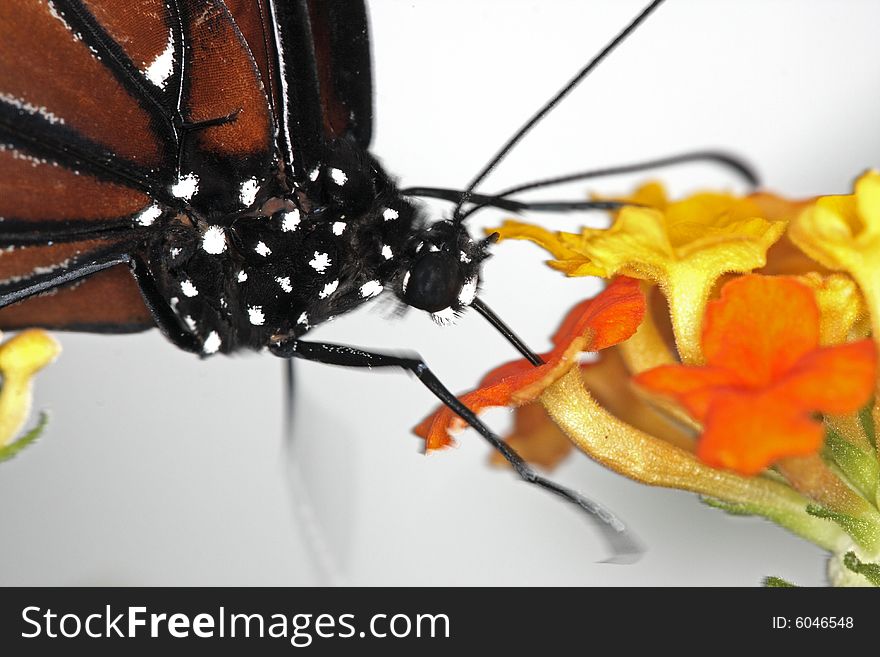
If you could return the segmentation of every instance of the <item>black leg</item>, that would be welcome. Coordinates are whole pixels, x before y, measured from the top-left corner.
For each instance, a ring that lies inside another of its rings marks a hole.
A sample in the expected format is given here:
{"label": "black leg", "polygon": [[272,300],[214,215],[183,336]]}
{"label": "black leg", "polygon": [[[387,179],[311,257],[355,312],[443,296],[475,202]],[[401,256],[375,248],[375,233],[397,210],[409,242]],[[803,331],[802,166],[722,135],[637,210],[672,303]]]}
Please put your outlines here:
{"label": "black leg", "polygon": [[469,409],[442,384],[418,355],[403,356],[371,352],[343,345],[323,343],[316,343],[290,339],[269,347],[274,354],[286,358],[299,358],[329,364],[351,367],[398,367],[413,373],[435,396],[476,430],[511,464],[518,475],[525,481],[545,489],[586,511],[593,518],[612,547],[618,560],[635,559],[642,551],[640,545],[626,529],[624,523],[604,507],[576,492],[539,475],[523,460],[517,452],[495,434]]}
{"label": "black leg", "polygon": [[285,437],[290,446],[293,442],[293,429],[295,396],[295,375],[293,363],[291,359],[284,360],[284,398],[283,402],[285,407]]}
{"label": "black leg", "polygon": [[160,292],[146,264],[138,257],[131,259],[131,269],[145,303],[161,333],[180,349],[193,353],[198,353],[202,350],[199,341],[190,333],[184,330],[179,319]]}

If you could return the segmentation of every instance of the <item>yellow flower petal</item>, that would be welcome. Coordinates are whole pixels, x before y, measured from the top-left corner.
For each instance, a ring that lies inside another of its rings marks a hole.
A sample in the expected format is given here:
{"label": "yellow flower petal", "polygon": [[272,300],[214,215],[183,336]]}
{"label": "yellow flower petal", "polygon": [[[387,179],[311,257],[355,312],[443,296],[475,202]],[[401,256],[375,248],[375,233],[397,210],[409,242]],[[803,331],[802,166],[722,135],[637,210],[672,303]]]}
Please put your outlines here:
{"label": "yellow flower petal", "polygon": [[29,414],[32,400],[32,378],[37,372],[56,358],[60,352],[60,344],[47,333],[41,330],[27,330],[17,335],[0,346],[0,373],[3,379],[0,395],[0,447],[7,445],[20,431]]}
{"label": "yellow flower petal", "polygon": [[[860,287],[870,316],[872,334],[876,343],[880,348],[880,172],[870,170],[856,181],[854,195],[821,197],[798,214],[789,226],[789,236],[795,244],[811,257],[829,269],[847,271]],[[875,424],[880,425],[880,382],[878,382],[877,393],[873,414]]]}
{"label": "yellow flower petal", "polygon": [[[628,371],[628,375],[635,375],[652,368],[679,363],[676,357],[671,351],[658,326],[651,305],[652,293],[657,293],[649,283],[642,283],[643,291],[649,303],[645,317],[634,335],[617,347]],[[660,395],[656,395],[636,386],[635,392],[640,398],[651,403],[654,407],[679,424],[689,429],[698,431],[702,428],[680,407],[672,401]],[[626,416],[616,413],[620,417],[626,419]]]}
{"label": "yellow flower petal", "polygon": [[[658,181],[650,181],[639,186],[631,196],[617,199],[614,199],[663,210],[668,207],[670,201],[663,184]],[[595,196],[595,200],[603,200],[604,197]]]}
{"label": "yellow flower petal", "polygon": [[820,310],[820,343],[824,346],[842,344],[852,339],[864,338],[865,325],[860,321],[868,313],[856,283],[847,275],[837,273],[825,276],[814,272],[798,277],[798,280],[812,288]]}
{"label": "yellow flower petal", "polygon": [[790,225],[789,234],[794,243],[811,257],[829,269],[847,271],[860,286],[871,315],[874,338],[880,343],[880,172],[871,171],[858,178],[853,195],[822,197],[799,213]]}
{"label": "yellow flower petal", "polygon": [[495,229],[485,231],[489,233],[497,233],[499,241],[506,239],[516,239],[532,241],[550,252],[556,259],[563,260],[576,257],[577,253],[566,248],[560,243],[557,234],[541,227],[512,220],[506,220],[501,226]]}
{"label": "yellow flower petal", "polygon": [[[706,303],[717,279],[726,272],[743,273],[765,265],[767,249],[784,233],[785,220],[762,218],[773,197],[764,194],[760,201],[725,194],[701,193],[676,202],[667,202],[662,187],[655,184],[639,189],[631,200],[638,203],[653,204],[659,207],[626,207],[617,212],[612,226],[608,230],[584,229],[580,234],[529,229],[526,224],[507,222],[499,232],[505,239],[530,239],[548,250],[556,257],[551,266],[570,275],[597,275],[608,277],[621,274],[657,283],[668,298],[679,354],[686,364],[702,363],[699,337]],[[782,214],[783,203],[777,203],[773,213]]]}

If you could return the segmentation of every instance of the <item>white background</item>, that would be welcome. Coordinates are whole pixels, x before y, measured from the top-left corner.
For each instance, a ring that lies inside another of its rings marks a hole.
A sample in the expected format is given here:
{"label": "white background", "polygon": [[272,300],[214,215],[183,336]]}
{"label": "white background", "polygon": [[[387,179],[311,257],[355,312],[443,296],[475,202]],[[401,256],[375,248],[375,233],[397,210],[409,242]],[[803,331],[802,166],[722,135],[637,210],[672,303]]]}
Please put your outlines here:
{"label": "white background", "polygon": [[[269,354],[200,360],[174,350],[157,333],[125,337],[63,335],[64,355],[39,379],[36,406],[53,410],[53,423],[41,443],[0,468],[0,584],[301,585],[342,581],[357,584],[754,585],[770,573],[804,584],[824,583],[823,552],[761,520],[726,516],[685,493],[647,488],[610,473],[577,455],[554,475],[609,505],[630,523],[649,549],[639,564],[626,566],[601,563],[608,553],[588,524],[565,505],[486,466],[487,449],[473,432],[462,436],[460,449],[425,458],[409,429],[435,405],[428,393],[404,374],[359,372],[308,364],[299,366],[295,457],[305,476],[296,478],[282,440],[281,365]],[[670,0],[522,145],[482,189],[488,191],[543,176],[714,146],[736,150],[756,164],[770,188],[792,196],[846,192],[856,174],[880,160],[880,59],[876,39],[880,2],[734,1]],[[462,186],[510,133],[640,9],[641,1],[427,1],[377,0],[371,6],[377,94],[375,151],[404,184]],[[468,389],[490,367],[513,356],[509,346],[473,314],[451,328],[439,328],[418,312],[390,321],[391,306],[377,306],[314,331],[318,339],[419,350],[452,390]],[[542,253],[530,245],[509,243],[486,265],[483,298],[540,351],[565,309],[594,289],[590,281],[564,279],[544,269]],[[739,188],[731,175],[704,165],[663,173],[679,193],[703,186]],[[593,182],[593,191],[626,192],[635,179]],[[579,225],[583,217],[537,218],[555,227]],[[554,192],[559,197],[583,197],[587,185]],[[507,425],[505,411],[488,416],[500,431]],[[296,510],[311,497],[311,524]],[[474,230],[503,218],[486,212]],[[335,563],[336,575],[321,569],[328,560]]]}

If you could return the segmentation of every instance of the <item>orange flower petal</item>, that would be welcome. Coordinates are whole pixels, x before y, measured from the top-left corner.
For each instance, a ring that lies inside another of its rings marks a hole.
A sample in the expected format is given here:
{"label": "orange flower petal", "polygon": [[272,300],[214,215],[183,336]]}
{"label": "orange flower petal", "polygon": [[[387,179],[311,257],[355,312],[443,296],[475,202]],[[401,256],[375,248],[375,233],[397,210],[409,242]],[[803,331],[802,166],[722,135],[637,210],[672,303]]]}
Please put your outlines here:
{"label": "orange flower petal", "polygon": [[711,466],[730,469],[745,475],[758,474],[780,458],[814,453],[821,447],[824,437],[824,430],[821,424],[812,419],[809,413],[790,408],[779,393],[775,391],[771,393],[757,392],[723,392],[715,396],[707,415],[704,432],[699,441],[697,452],[698,457]]}
{"label": "orange flower petal", "polygon": [[861,409],[870,399],[877,372],[877,348],[871,340],[861,340],[857,342],[819,349],[801,359],[790,373],[775,387],[784,394],[788,404],[797,405],[805,411],[819,411],[832,414],[852,413]]}
{"label": "orange flower petal", "polygon": [[720,298],[708,305],[704,322],[702,344],[707,363],[736,373],[743,381],[755,386],[766,386],[789,369],[803,356],[819,346],[819,310],[812,290],[792,279],[751,275],[732,280],[723,287]]}
{"label": "orange flower petal", "polygon": [[[645,310],[645,301],[637,280],[619,276],[594,298],[580,303],[570,311],[553,337],[554,349],[542,356],[546,363],[536,368],[523,359],[503,365],[485,376],[480,388],[460,397],[461,401],[476,413],[490,406],[520,405],[537,398],[545,388],[555,382],[576,364],[578,354],[585,351],[597,351],[627,339],[635,332],[642,320]],[[450,431],[464,423],[445,406],[414,428],[414,432],[425,439],[427,451],[451,445]]]}
{"label": "orange flower petal", "polygon": [[584,351],[598,351],[623,341],[631,337],[643,319],[646,303],[638,280],[621,276],[614,279],[599,295],[576,306],[553,336],[554,352],[561,352],[566,350],[573,339],[580,336],[585,336],[587,340]]}
{"label": "orange flower petal", "polygon": [[717,367],[692,367],[676,365],[667,365],[648,370],[632,378],[637,384],[653,392],[669,396],[683,406],[694,419],[703,422],[708,411],[709,403],[719,388],[735,386],[742,383],[735,373]]}
{"label": "orange flower petal", "polygon": [[819,346],[820,316],[813,289],[791,278],[749,275],[725,284],[719,300],[710,304],[702,344],[708,365],[702,368],[668,364],[639,374],[634,381],[649,390],[671,396],[705,427],[696,454],[711,465],[733,469],[743,474],[756,474],[780,458],[815,453],[821,446],[824,434],[823,426],[812,416],[816,412],[838,414],[855,412],[867,403],[873,391],[877,369],[877,353],[873,342],[866,340],[829,347]]}

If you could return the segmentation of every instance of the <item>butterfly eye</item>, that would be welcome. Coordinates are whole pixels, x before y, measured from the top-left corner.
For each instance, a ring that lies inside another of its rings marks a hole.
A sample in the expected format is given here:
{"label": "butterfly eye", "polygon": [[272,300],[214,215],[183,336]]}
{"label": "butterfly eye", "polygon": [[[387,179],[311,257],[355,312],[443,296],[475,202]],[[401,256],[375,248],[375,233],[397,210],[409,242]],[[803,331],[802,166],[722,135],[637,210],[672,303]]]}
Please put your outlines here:
{"label": "butterfly eye", "polygon": [[441,251],[423,253],[418,256],[406,275],[403,292],[403,299],[408,305],[434,313],[454,305],[464,283],[462,272],[458,262],[448,253]]}

